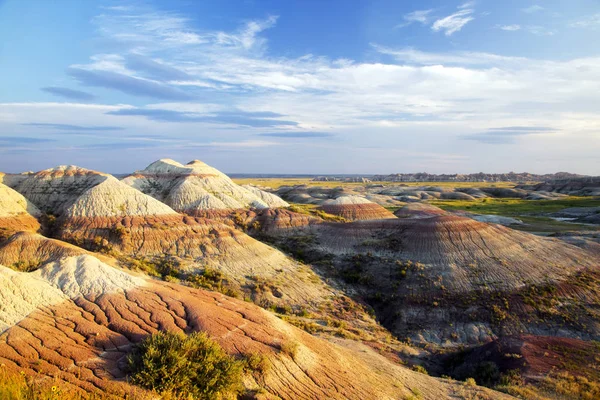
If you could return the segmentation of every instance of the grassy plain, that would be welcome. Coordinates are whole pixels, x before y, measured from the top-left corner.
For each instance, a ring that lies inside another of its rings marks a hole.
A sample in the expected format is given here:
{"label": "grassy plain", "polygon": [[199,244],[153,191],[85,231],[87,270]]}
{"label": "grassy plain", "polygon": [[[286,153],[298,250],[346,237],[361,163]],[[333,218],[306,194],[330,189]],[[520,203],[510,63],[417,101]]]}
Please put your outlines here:
{"label": "grassy plain", "polygon": [[338,187],[347,187],[349,188],[370,185],[382,185],[386,186],[401,185],[412,187],[431,186],[465,188],[482,187],[493,187],[512,188],[516,184],[512,182],[496,182],[492,183],[488,182],[372,182],[368,183],[354,182],[328,181],[313,181],[312,178],[237,178],[232,180],[239,185],[248,184],[276,189],[284,186],[305,185],[317,187],[331,188]]}
{"label": "grassy plain", "polygon": [[545,215],[572,207],[600,207],[600,199],[592,197],[576,197],[572,196],[558,200],[527,200],[510,198],[506,199],[487,198],[468,201],[460,200],[433,200],[428,203],[449,211],[466,211],[481,214],[489,214],[519,218],[526,225],[513,225],[512,228],[532,232],[546,233],[582,230],[600,230],[599,226],[580,224],[554,220]]}

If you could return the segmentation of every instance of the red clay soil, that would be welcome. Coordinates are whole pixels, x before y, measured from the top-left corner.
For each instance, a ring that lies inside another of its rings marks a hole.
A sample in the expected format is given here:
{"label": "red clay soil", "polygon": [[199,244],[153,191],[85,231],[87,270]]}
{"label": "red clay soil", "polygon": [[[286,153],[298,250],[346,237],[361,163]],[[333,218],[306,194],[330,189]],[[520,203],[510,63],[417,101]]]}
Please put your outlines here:
{"label": "red clay soil", "polygon": [[1,241],[16,232],[23,231],[36,232],[40,230],[40,224],[37,219],[30,215],[26,214],[21,215],[12,217],[0,217],[0,241]]}
{"label": "red clay soil", "polygon": [[[0,265],[11,266],[21,262],[27,263],[33,261],[39,265],[58,260],[64,257],[74,256],[86,254],[92,254],[86,250],[62,241],[50,239],[38,234],[29,232],[20,232],[13,235],[0,245]],[[94,254],[98,259],[102,255]]]}

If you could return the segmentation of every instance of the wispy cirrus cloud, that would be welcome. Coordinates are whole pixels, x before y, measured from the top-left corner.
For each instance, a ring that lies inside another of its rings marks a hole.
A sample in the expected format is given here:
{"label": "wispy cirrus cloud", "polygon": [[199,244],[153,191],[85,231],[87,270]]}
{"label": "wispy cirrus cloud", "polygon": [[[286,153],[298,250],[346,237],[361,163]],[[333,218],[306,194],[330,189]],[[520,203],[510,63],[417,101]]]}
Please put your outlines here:
{"label": "wispy cirrus cloud", "polygon": [[589,28],[593,29],[600,28],[600,13],[597,13],[592,15],[584,17],[569,24],[570,27],[579,28]]}
{"label": "wispy cirrus cloud", "polygon": [[418,10],[408,13],[403,16],[403,22],[395,26],[395,28],[400,28],[408,26],[414,23],[420,23],[424,25],[428,24],[431,18],[431,15],[434,10],[432,9],[427,9],[425,10]]}
{"label": "wispy cirrus cloud", "polygon": [[502,30],[507,31],[511,31],[511,32],[515,31],[519,31],[521,28],[521,26],[517,24],[513,24],[509,25],[498,25],[497,27]]}
{"label": "wispy cirrus cloud", "polygon": [[0,136],[0,144],[4,147],[17,147],[25,145],[40,144],[44,143],[55,142],[55,139],[43,138],[32,137],[14,136]]}
{"label": "wispy cirrus cloud", "polygon": [[274,137],[287,139],[285,138],[330,138],[336,135],[332,133],[322,132],[300,132],[302,131],[295,132],[291,132],[282,132],[262,133],[258,136]]}
{"label": "wispy cirrus cloud", "polygon": [[475,134],[465,135],[464,134],[463,139],[476,141],[481,143],[490,144],[510,144],[515,143],[517,138],[530,135],[537,135],[544,134],[555,133],[559,130],[551,127],[519,126],[508,126],[510,127],[491,128],[484,132]]}
{"label": "wispy cirrus cloud", "polygon": [[142,116],[152,120],[166,122],[197,122],[219,124],[238,125],[252,127],[266,127],[289,126],[296,126],[298,122],[276,119],[285,115],[271,112],[218,111],[207,114],[202,114],[191,112],[183,112],[165,109],[133,109],[129,108],[109,112],[106,114],[121,116]]}
{"label": "wispy cirrus cloud", "polygon": [[528,26],[527,29],[529,32],[537,36],[554,36],[556,33],[556,31],[542,26]]}
{"label": "wispy cirrus cloud", "polygon": [[386,54],[394,57],[397,61],[421,65],[493,65],[508,63],[524,62],[527,59],[520,57],[513,57],[503,56],[491,53],[461,51],[436,53],[423,51],[410,47],[395,49],[371,43],[371,46],[377,51],[382,54]]}
{"label": "wispy cirrus cloud", "polygon": [[67,124],[49,123],[41,123],[38,122],[34,123],[25,123],[21,125],[42,128],[46,128],[64,131],[97,131],[95,132],[104,131],[115,131],[122,130],[122,127],[114,126],[83,126]]}
{"label": "wispy cirrus cloud", "polygon": [[545,8],[539,5],[535,4],[525,8],[522,8],[521,11],[525,13],[531,14],[539,12],[545,9]]}
{"label": "wispy cirrus cloud", "polygon": [[436,20],[431,27],[432,30],[436,32],[443,31],[446,36],[450,36],[455,33],[459,31],[468,23],[475,19],[473,15],[475,9],[469,8],[463,8],[458,11],[452,14],[440,19]]}
{"label": "wispy cirrus cloud", "polygon": [[68,68],[67,73],[84,85],[89,86],[102,87],[119,91],[131,95],[151,98],[163,100],[191,100],[193,96],[183,91],[160,82],[128,75],[116,72],[98,69],[88,69],[84,67],[73,67]]}
{"label": "wispy cirrus cloud", "polygon": [[53,95],[80,102],[89,102],[93,101],[96,97],[94,95],[87,92],[61,87],[51,86],[53,87],[44,87],[40,89]]}

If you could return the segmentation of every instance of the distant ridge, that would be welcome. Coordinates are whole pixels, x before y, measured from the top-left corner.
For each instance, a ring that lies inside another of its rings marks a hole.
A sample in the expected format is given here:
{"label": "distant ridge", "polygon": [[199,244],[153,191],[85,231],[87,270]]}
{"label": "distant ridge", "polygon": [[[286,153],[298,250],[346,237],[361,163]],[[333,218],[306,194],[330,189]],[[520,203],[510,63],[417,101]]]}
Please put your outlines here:
{"label": "distant ridge", "polygon": [[423,172],[417,173],[400,173],[385,175],[344,176],[338,176],[334,175],[328,176],[320,176],[313,179],[315,181],[328,181],[361,182],[375,181],[384,182],[485,182],[542,182],[580,178],[585,178],[585,175],[574,174],[566,172],[560,172],[552,174],[533,174],[525,172],[521,173],[512,172],[495,174],[491,173],[455,174],[432,174]]}

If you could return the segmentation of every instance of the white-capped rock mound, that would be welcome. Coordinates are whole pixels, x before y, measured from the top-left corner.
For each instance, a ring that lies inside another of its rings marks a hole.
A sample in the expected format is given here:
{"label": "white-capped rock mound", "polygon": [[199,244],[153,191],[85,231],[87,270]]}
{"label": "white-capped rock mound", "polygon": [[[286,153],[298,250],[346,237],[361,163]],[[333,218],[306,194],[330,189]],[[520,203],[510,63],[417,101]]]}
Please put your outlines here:
{"label": "white-capped rock mound", "polygon": [[143,193],[124,184],[110,175],[106,180],[84,192],[65,212],[65,216],[72,217],[107,217],[130,216],[167,215],[175,215],[177,213],[165,204]]}
{"label": "white-capped rock mound", "polygon": [[81,255],[61,259],[50,263],[31,274],[37,276],[47,281],[54,287],[58,289],[67,296],[73,299],[82,296],[88,299],[94,299],[104,294],[115,293],[119,293],[136,288],[145,284],[145,280],[141,278],[133,276],[108,265],[102,262],[98,259],[90,255]]}
{"label": "white-capped rock mound", "polygon": [[9,187],[0,183],[0,239],[4,238],[17,231],[37,231],[40,227],[36,218],[40,216],[41,212],[30,202],[22,195]]}
{"label": "white-capped rock mound", "polygon": [[173,215],[177,213],[163,203],[132,188],[110,175],[74,166],[61,166],[27,175],[24,179],[19,180],[15,185],[15,189],[34,204],[39,204],[42,211],[66,218],[83,217],[114,217],[160,215]]}
{"label": "white-capped rock mound", "polygon": [[28,175],[23,179],[13,182],[13,188],[34,204],[44,212],[56,215],[60,215],[69,207],[84,193],[91,188],[107,180],[111,176],[99,172],[70,165],[71,166],[60,166]]}
{"label": "white-capped rock mound", "polygon": [[59,290],[51,286],[44,280],[30,274],[14,271],[0,264],[0,333],[13,326],[39,307],[54,305],[62,302],[68,298]]}
{"label": "white-capped rock mound", "polygon": [[144,170],[135,173],[123,179],[122,182],[139,190],[165,203],[178,212],[182,212],[192,215],[199,215],[208,210],[223,210],[253,208],[258,209],[288,205],[274,195],[255,189],[250,190],[234,183],[228,176],[200,161],[196,160],[184,165],[168,159],[163,159],[153,163]]}
{"label": "white-capped rock mound", "polygon": [[378,204],[372,202],[364,197],[352,195],[345,195],[334,199],[329,199],[322,202],[320,208],[327,213],[343,217],[348,220],[366,220],[385,219],[396,218],[391,212]]}

